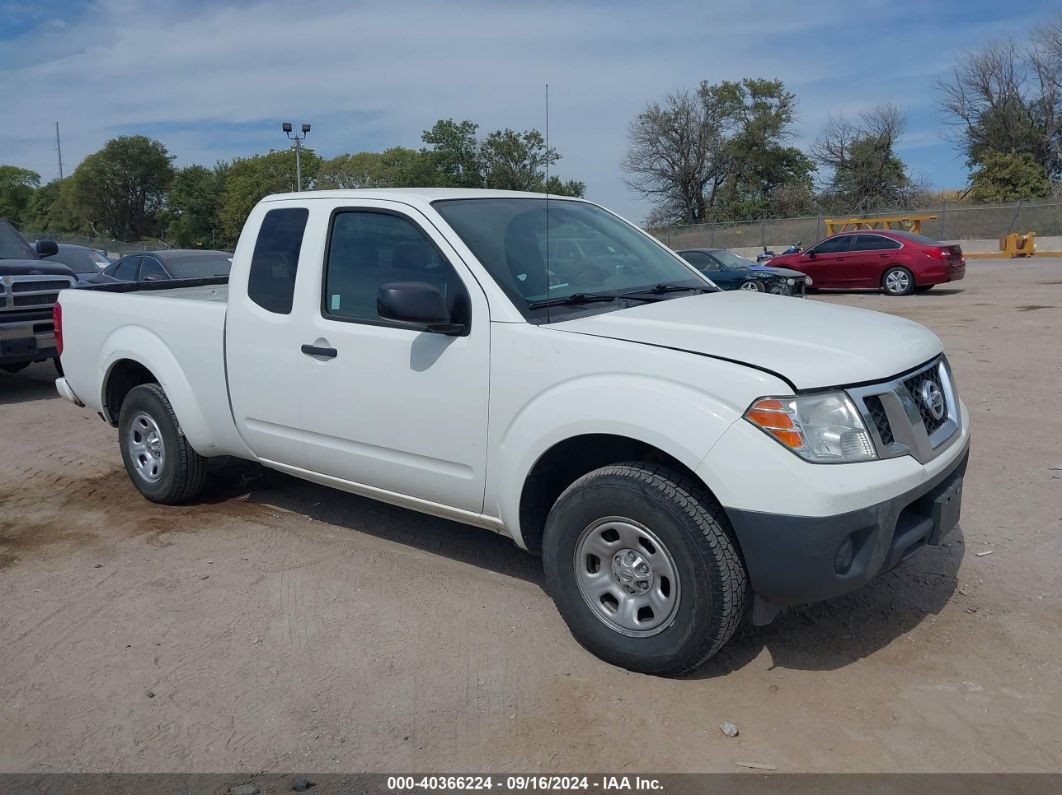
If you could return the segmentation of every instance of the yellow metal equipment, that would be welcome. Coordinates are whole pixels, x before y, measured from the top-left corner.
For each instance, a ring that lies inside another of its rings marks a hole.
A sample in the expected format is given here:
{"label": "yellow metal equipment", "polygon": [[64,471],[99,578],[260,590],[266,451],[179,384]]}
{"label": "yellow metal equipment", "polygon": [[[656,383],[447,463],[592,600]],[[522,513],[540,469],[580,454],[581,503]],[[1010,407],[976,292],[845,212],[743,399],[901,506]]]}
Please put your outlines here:
{"label": "yellow metal equipment", "polygon": [[1035,233],[1031,232],[1026,234],[1012,233],[1000,239],[1000,250],[1009,258],[1013,258],[1025,256],[1032,256],[1035,252]]}
{"label": "yellow metal equipment", "polygon": [[937,220],[938,216],[926,214],[916,215],[838,219],[825,219],[827,236],[844,231],[852,231],[864,229],[898,229],[920,234],[923,221]]}

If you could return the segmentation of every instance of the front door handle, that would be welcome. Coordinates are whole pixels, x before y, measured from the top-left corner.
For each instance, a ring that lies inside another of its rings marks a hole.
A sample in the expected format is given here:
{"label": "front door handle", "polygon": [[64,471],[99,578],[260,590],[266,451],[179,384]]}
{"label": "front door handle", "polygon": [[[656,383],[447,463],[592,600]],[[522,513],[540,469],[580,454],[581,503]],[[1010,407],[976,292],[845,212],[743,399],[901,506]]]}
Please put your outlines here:
{"label": "front door handle", "polygon": [[302,344],[301,349],[302,353],[311,356],[322,357],[331,359],[338,355],[338,351],[334,348],[330,347],[326,347],[308,344]]}

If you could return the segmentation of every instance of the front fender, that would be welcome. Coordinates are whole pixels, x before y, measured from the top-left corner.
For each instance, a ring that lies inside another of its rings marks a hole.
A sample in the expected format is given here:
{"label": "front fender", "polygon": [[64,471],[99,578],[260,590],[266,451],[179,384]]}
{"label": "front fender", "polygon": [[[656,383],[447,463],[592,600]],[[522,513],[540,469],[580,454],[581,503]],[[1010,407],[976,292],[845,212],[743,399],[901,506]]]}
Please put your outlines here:
{"label": "front fender", "polygon": [[[204,454],[216,446],[208,422],[182,369],[173,353],[162,339],[148,328],[138,325],[125,325],[112,332],[106,339],[101,348],[99,364],[100,404],[106,413],[106,392],[108,380],[115,365],[122,360],[130,360],[142,365],[154,374],[165,391],[179,422],[181,431],[196,451]],[[118,417],[108,417],[109,421],[116,422]]]}
{"label": "front fender", "polygon": [[519,508],[523,484],[538,460],[554,445],[573,437],[591,434],[605,434],[633,439],[663,451],[694,471],[715,443],[740,415],[740,410],[686,384],[677,381],[620,373],[584,375],[561,383],[537,395],[517,413],[492,448],[498,451],[488,470],[488,494],[497,494],[495,511],[518,544],[525,546],[519,526]]}

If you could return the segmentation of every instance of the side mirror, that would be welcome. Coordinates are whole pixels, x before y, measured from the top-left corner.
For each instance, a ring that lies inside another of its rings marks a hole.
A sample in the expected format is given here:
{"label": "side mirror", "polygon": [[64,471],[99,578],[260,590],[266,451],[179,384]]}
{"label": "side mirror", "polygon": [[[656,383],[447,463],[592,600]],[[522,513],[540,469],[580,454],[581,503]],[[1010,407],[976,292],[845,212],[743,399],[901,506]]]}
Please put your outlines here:
{"label": "side mirror", "polygon": [[52,256],[58,253],[59,250],[56,242],[49,240],[38,240],[35,244],[35,249],[38,255],[42,257]]}
{"label": "side mirror", "polygon": [[815,259],[816,255],[814,251],[808,251],[810,252],[805,252],[805,256],[810,259]]}
{"label": "side mirror", "polygon": [[382,319],[426,327],[426,331],[454,336],[460,335],[467,329],[463,323],[453,323],[444,297],[440,291],[427,283],[419,282],[394,282],[381,285],[378,289],[377,298],[377,312]]}

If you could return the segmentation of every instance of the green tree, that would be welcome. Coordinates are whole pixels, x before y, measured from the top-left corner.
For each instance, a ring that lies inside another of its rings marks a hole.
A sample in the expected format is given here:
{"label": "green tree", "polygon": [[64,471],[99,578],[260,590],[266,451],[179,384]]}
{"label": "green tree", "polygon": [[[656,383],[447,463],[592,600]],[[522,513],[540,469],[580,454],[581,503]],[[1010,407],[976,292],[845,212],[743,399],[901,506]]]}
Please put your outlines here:
{"label": "green tree", "polygon": [[71,176],[61,181],[54,180],[34,191],[24,216],[24,229],[40,232],[74,232],[89,231],[83,224],[82,215],[77,206],[74,194],[74,181]]}
{"label": "green tree", "polygon": [[922,191],[922,187],[908,176],[904,162],[895,154],[895,146],[905,131],[905,120],[901,111],[894,105],[883,105],[864,112],[854,122],[842,116],[831,117],[812,148],[812,156],[831,175],[822,196],[830,206],[845,212],[867,212],[909,206]]}
{"label": "green tree", "polygon": [[[270,194],[292,192],[295,188],[296,173],[295,154],[290,149],[234,160],[228,167],[218,213],[218,220],[225,245],[235,245],[248,215],[258,201]],[[322,161],[311,149],[303,148],[301,154],[301,166],[305,189],[314,190]]]}
{"label": "green tree", "polygon": [[405,187],[416,185],[418,177],[428,168],[423,161],[428,156],[416,150],[402,147],[393,147],[382,152],[363,152],[341,155],[322,162],[316,184],[317,189],[343,189]]}
{"label": "green tree", "polygon": [[1047,197],[1051,192],[1051,185],[1043,169],[1030,153],[989,152],[982,155],[980,165],[971,175],[972,190],[971,195],[974,200],[980,202],[1006,202],[1015,200]]}
{"label": "green tree", "polygon": [[795,97],[785,89],[782,81],[747,78],[737,82],[701,83],[696,94],[686,91],[670,95],[661,103],[651,103],[633,122],[629,131],[630,144],[622,165],[628,185],[656,204],[651,216],[655,222],[688,223],[756,217],[769,210],[771,193],[784,185],[810,190],[813,162],[799,150],[784,143],[791,136],[795,115]]}
{"label": "green tree", "polygon": [[721,219],[741,219],[761,216],[769,210],[771,191],[784,186],[811,187],[813,162],[797,148],[783,144],[792,134],[791,130],[795,117],[795,96],[786,90],[782,81],[746,78],[738,82],[726,81],[713,85],[702,83],[699,93],[710,117],[716,119],[723,132],[722,162],[725,168],[725,175],[719,193],[719,205],[714,214]]}
{"label": "green tree", "polygon": [[104,232],[117,239],[137,239],[160,232],[160,216],[169,184],[173,177],[172,157],[161,142],[142,136],[121,136],[110,141],[99,151],[88,156],[76,169],[72,178],[74,204],[82,225],[97,233]]}
{"label": "green tree", "polygon": [[218,217],[228,169],[227,165],[220,163],[211,169],[196,164],[177,171],[171,183],[167,197],[165,228],[167,238],[176,245],[182,247],[215,247],[223,241],[224,237]]}
{"label": "green tree", "polygon": [[480,145],[477,137],[478,125],[467,120],[458,123],[451,119],[437,120],[431,130],[423,131],[422,140],[431,147],[423,150],[426,168],[421,176],[427,180],[427,185],[446,187],[482,187],[484,183],[483,165],[480,153]]}
{"label": "green tree", "polygon": [[560,159],[555,149],[547,148],[541,134],[536,129],[518,133],[510,129],[491,132],[481,146],[481,157],[485,186],[494,189],[528,191],[542,188],[545,184],[545,169]]}
{"label": "green tree", "polygon": [[0,165],[0,218],[5,218],[18,227],[22,227],[24,223],[24,217],[34,193],[40,185],[40,175],[31,170],[9,165]]}
{"label": "green tree", "polygon": [[552,174],[547,181],[540,185],[536,185],[533,189],[536,192],[542,192],[560,196],[581,197],[585,195],[586,186],[584,182],[575,180],[564,180]]}

